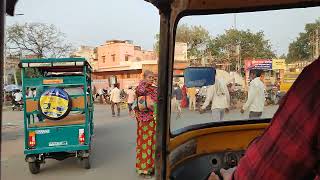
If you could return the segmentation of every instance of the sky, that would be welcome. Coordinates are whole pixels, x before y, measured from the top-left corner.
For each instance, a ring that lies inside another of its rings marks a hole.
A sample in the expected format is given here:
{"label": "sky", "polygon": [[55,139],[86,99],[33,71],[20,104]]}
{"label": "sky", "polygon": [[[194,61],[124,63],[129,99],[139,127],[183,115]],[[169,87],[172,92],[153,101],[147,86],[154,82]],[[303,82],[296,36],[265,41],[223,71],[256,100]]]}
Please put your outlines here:
{"label": "sky", "polygon": [[[143,49],[152,50],[155,39],[155,35],[159,32],[159,14],[157,9],[152,5],[142,0],[44,0],[19,0],[16,9],[16,13],[25,15],[12,17],[8,17],[6,22],[8,26],[15,23],[26,23],[38,22],[56,25],[60,31],[66,34],[67,40],[77,47],[81,45],[98,46],[111,39],[133,40],[136,45],[141,45]],[[266,38],[270,40],[274,51],[279,55],[287,53],[288,45],[297,37],[299,33],[304,31],[304,24],[315,22],[315,19],[320,18],[320,8],[310,8],[306,9],[299,9],[237,14],[236,17],[236,25],[237,29],[249,29],[254,32],[262,30],[265,32]],[[234,26],[234,14],[225,14],[226,15],[191,16],[182,18],[179,23],[186,23],[192,25],[200,25],[208,29],[211,35],[215,36]]]}

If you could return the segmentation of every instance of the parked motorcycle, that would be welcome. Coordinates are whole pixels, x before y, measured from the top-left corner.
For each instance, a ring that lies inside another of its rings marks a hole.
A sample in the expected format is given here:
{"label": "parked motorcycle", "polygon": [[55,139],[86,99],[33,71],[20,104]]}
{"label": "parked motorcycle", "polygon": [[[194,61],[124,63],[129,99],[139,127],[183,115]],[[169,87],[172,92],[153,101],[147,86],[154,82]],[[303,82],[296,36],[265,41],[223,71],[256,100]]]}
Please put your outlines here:
{"label": "parked motorcycle", "polygon": [[23,101],[21,100],[17,102],[18,101],[13,100],[12,103],[12,110],[15,111],[15,110],[22,111],[23,109]]}

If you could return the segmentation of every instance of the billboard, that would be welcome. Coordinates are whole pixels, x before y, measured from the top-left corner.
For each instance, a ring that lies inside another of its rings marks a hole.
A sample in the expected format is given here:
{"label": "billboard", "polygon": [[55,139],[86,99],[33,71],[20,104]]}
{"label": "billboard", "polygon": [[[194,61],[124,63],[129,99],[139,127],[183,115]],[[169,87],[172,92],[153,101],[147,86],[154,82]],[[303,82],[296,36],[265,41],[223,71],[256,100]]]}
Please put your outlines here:
{"label": "billboard", "polygon": [[272,69],[274,70],[281,69],[285,69],[285,59],[272,59]]}
{"label": "billboard", "polygon": [[256,59],[254,60],[245,60],[245,69],[246,71],[254,69],[267,70],[274,70],[285,69],[285,59]]}
{"label": "billboard", "polygon": [[253,69],[268,70],[272,70],[272,60],[270,59],[256,59],[254,60],[245,60],[245,70],[247,71]]}

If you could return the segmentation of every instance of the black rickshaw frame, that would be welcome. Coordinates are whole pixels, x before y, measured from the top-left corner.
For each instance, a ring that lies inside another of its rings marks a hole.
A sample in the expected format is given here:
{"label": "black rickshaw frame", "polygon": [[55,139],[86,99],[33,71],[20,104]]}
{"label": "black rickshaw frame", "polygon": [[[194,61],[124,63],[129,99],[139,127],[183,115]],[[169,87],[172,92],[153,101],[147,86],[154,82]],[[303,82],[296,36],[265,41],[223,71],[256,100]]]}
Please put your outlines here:
{"label": "black rickshaw frame", "polygon": [[[172,83],[172,79],[175,39],[175,34],[178,22],[182,17],[192,15],[199,15],[218,14],[233,13],[248,12],[287,9],[313,7],[320,6],[320,1],[316,0],[312,1],[294,1],[282,4],[270,5],[264,5],[249,7],[230,8],[212,9],[203,9],[199,10],[193,9],[187,9],[180,11],[174,8],[174,3],[181,2],[180,5],[186,2],[190,2],[190,0],[172,1],[174,0],[145,0],[151,3],[158,8],[160,16],[160,36],[159,47],[158,86],[158,107],[156,141],[156,179],[166,179],[166,165],[167,161],[166,157],[168,153],[168,144],[171,137],[181,134],[187,131],[200,129],[205,127],[207,128],[221,126],[231,125],[238,122],[214,123],[209,123],[185,128],[174,134],[171,134],[170,129],[170,103]],[[253,121],[241,121],[240,124],[249,124],[254,123]],[[263,123],[268,123],[272,119],[265,119],[260,122]],[[198,2],[204,4],[209,1],[214,1],[212,0],[205,0]]]}

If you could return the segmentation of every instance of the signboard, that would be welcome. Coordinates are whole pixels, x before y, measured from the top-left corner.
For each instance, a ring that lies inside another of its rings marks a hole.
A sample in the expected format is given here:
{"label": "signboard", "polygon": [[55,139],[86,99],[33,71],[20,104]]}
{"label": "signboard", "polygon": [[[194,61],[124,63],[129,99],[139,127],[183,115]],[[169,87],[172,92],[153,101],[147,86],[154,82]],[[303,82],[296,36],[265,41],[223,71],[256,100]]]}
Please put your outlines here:
{"label": "signboard", "polygon": [[216,71],[214,68],[210,67],[188,67],[190,68],[186,68],[184,72],[184,80],[185,84],[188,88],[191,87],[199,87],[212,85],[214,84]]}
{"label": "signboard", "polygon": [[109,80],[107,79],[95,79],[97,80],[92,80],[92,83],[95,84],[105,84],[109,82]]}
{"label": "signboard", "polygon": [[63,83],[63,79],[45,79],[44,81],[43,79],[43,84],[62,84]]}
{"label": "signboard", "polygon": [[281,69],[285,69],[285,59],[272,59],[272,69],[274,70]]}
{"label": "signboard", "polygon": [[253,69],[268,70],[272,70],[272,60],[270,59],[256,59],[254,60],[245,60],[245,70],[247,71]]}

